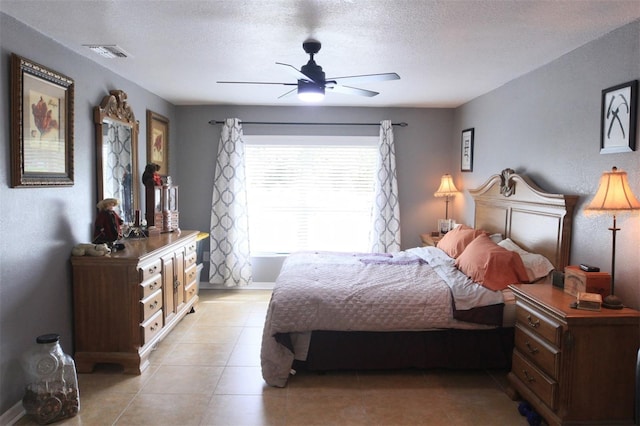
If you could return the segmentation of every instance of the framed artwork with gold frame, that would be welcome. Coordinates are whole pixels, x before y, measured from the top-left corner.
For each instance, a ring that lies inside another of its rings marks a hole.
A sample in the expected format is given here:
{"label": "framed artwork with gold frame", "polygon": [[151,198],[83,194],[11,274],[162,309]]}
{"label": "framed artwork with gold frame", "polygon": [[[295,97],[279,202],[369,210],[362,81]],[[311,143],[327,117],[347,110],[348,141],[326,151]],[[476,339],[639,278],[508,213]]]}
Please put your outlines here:
{"label": "framed artwork with gold frame", "polygon": [[74,82],[71,78],[12,53],[11,61],[11,187],[70,186],[74,185]]}
{"label": "framed artwork with gold frame", "polygon": [[169,175],[169,119],[161,115],[150,110],[147,110],[147,163],[154,163],[160,166],[158,173],[164,176]]}

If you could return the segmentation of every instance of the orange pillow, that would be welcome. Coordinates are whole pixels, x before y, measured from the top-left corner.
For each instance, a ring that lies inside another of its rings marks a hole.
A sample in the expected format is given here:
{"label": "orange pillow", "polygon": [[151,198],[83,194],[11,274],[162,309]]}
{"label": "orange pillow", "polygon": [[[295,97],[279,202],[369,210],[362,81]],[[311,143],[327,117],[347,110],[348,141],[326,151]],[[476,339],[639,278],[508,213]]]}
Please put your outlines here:
{"label": "orange pillow", "polygon": [[517,253],[505,249],[499,246],[485,234],[478,237],[469,244],[464,251],[456,260],[456,267],[476,282],[489,289],[496,291],[504,289],[510,284],[528,282],[529,280],[526,269],[520,257]]}
{"label": "orange pillow", "polygon": [[441,240],[437,243],[437,247],[444,251],[452,258],[457,258],[474,239],[481,234],[486,234],[486,232],[481,230],[476,230],[465,225],[460,225],[447,233],[446,233]]}

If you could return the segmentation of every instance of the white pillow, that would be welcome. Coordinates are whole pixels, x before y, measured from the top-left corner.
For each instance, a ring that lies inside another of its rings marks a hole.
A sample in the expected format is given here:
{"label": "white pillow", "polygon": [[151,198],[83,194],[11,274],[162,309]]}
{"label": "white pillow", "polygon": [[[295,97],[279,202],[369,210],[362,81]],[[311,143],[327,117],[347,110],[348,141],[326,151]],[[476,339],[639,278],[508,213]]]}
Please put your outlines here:
{"label": "white pillow", "polygon": [[491,240],[495,242],[496,244],[502,241],[503,239],[503,238],[502,234],[498,233],[494,233],[489,236]]}
{"label": "white pillow", "polygon": [[520,247],[510,239],[508,238],[499,242],[498,245],[508,250],[513,251],[519,254],[527,271],[530,282],[532,282],[547,276],[554,268],[553,264],[548,259],[542,255],[528,252]]}

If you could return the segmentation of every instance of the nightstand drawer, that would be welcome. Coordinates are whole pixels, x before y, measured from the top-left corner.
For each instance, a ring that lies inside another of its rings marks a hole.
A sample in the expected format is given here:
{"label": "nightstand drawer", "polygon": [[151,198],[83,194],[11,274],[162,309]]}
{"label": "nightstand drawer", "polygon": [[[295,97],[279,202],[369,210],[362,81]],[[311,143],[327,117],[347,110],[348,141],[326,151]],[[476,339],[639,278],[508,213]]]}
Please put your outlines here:
{"label": "nightstand drawer", "polygon": [[547,340],[558,347],[560,347],[562,328],[560,324],[546,317],[541,313],[530,307],[522,303],[517,303],[516,314],[516,320],[525,328]]}
{"label": "nightstand drawer", "polygon": [[512,373],[540,398],[547,406],[554,410],[556,409],[557,401],[557,392],[558,386],[557,382],[548,377],[529,362],[516,349],[513,353]]}
{"label": "nightstand drawer", "polygon": [[557,380],[559,375],[560,361],[560,352],[556,348],[549,345],[534,334],[525,329],[522,323],[517,323],[515,330],[515,347],[538,367],[553,378]]}

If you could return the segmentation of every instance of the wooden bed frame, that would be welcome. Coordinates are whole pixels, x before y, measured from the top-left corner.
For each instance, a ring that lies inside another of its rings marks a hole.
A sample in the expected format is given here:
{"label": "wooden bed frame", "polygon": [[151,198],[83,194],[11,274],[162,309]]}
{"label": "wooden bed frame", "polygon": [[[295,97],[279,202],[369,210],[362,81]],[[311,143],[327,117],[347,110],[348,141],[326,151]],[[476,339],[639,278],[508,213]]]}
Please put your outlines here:
{"label": "wooden bed frame", "polygon": [[[452,330],[389,332],[355,332],[313,331],[306,361],[295,361],[293,368],[316,371],[349,369],[353,370],[419,368],[480,369],[510,369],[514,334],[513,327],[500,327],[486,330]],[[480,187],[469,191],[475,201],[475,228],[501,234],[506,238],[510,238],[526,250],[545,255],[554,265],[557,270],[563,270],[569,261],[573,212],[578,196],[546,193],[529,179],[516,173],[511,169],[505,169],[500,173],[492,176]]]}
{"label": "wooden bed frame", "polygon": [[578,197],[572,195],[554,194],[546,193],[527,177],[517,174],[511,169],[505,169],[499,174],[491,176],[483,185],[476,189],[468,190],[475,200],[475,228],[502,234],[504,238],[509,238],[528,251],[544,255],[552,262],[557,270],[563,270],[569,262],[573,213]]}

